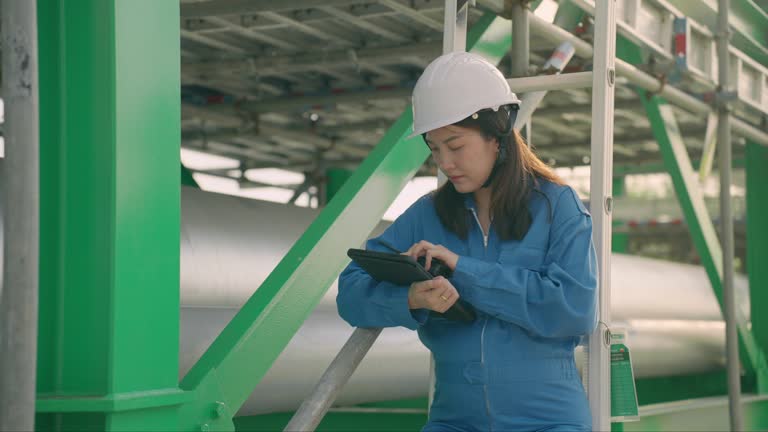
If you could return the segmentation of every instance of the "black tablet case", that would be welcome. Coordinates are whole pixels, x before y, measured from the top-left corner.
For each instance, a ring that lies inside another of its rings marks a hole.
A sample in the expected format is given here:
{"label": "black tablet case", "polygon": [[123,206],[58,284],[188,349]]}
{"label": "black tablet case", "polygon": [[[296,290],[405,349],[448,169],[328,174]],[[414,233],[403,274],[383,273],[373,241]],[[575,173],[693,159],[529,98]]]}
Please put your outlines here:
{"label": "black tablet case", "polygon": [[[376,280],[380,282],[384,281],[403,286],[408,286],[413,283],[433,279],[432,275],[410,256],[398,254],[358,249],[349,249],[347,255]],[[443,314],[431,311],[431,314],[452,320],[461,321],[474,321],[475,313],[472,307],[465,302],[459,300]]]}

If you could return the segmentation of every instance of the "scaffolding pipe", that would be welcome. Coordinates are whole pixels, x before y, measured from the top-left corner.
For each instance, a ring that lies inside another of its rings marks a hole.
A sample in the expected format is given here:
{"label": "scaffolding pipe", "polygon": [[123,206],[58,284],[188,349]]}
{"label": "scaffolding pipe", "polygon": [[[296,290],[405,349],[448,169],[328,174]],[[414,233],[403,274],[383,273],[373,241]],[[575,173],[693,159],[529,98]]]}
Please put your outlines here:
{"label": "scaffolding pipe", "polygon": [[380,334],[382,330],[381,328],[357,328],[353,333],[327,369],[310,395],[302,404],[284,429],[286,431],[314,431],[317,427],[349,379],[357,368]]}
{"label": "scaffolding pipe", "polygon": [[530,41],[529,18],[527,4],[528,0],[513,0],[511,5],[512,27],[512,48],[510,57],[511,75],[513,78],[524,77],[528,75],[530,60]]}
{"label": "scaffolding pipe", "polygon": [[[712,112],[712,107],[706,103],[672,86],[667,85],[662,81],[619,59],[616,59],[616,74],[626,78],[631,83],[642,89],[656,93],[670,103],[686,110],[694,114],[706,115]],[[592,46],[571,33],[540,18],[529,12],[531,30],[535,31],[538,36],[557,44],[567,41],[572,43],[576,50],[576,55],[583,58],[591,58],[593,54]],[[731,117],[731,127],[734,132],[748,139],[764,146],[768,146],[768,134],[737,118]]]}
{"label": "scaffolding pipe", "polygon": [[590,88],[593,84],[593,73],[591,72],[582,72],[553,75],[543,75],[530,77],[514,78],[507,80],[513,92],[518,93],[523,93],[545,91],[551,91],[571,89]]}
{"label": "scaffolding pipe", "polygon": [[3,214],[0,223],[3,230],[2,277],[0,281],[0,430],[34,430],[38,315],[39,235],[39,136],[36,1],[3,0],[0,4],[2,33],[2,94],[5,110],[5,157],[0,175]]}
{"label": "scaffolding pipe", "polygon": [[729,80],[729,42],[730,38],[729,19],[729,0],[718,0],[718,32],[716,39],[718,58],[718,118],[718,130],[720,177],[720,210],[723,269],[722,276],[724,315],[726,326],[726,361],[730,422],[731,431],[742,431],[742,423],[740,367],[735,299],[733,266],[734,246],[733,218],[731,204],[732,162],[732,150],[730,117],[730,108],[727,99],[731,86]]}

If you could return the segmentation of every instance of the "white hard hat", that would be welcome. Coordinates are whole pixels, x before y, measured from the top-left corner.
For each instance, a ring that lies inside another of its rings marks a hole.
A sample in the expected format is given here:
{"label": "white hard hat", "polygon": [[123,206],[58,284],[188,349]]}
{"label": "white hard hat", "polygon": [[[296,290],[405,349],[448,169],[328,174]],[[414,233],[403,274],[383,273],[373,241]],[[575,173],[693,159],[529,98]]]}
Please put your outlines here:
{"label": "white hard hat", "polygon": [[520,101],[510,88],[508,82],[495,66],[479,55],[466,52],[452,52],[439,57],[430,63],[416,83],[412,98],[413,120],[413,137],[460,121],[483,109],[498,110],[501,106],[513,104],[519,107]]}

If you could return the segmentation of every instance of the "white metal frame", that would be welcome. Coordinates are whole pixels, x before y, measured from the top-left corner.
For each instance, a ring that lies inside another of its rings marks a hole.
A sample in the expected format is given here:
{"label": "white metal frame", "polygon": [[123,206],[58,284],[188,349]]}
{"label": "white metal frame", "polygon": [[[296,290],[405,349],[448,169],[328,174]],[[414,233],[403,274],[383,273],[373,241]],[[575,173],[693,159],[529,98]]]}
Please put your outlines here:
{"label": "white metal frame", "polygon": [[[589,339],[587,369],[587,390],[593,422],[592,429],[599,431],[610,431],[610,332],[607,326],[610,321],[610,272],[612,185],[613,125],[616,73],[616,4],[612,1],[600,1],[595,9],[595,39],[593,53],[593,71],[586,73],[512,79],[508,80],[515,90],[532,92],[552,89],[593,87],[592,109],[591,192],[590,205],[593,221],[593,238],[597,254],[599,295],[598,304],[598,326]],[[446,0],[445,17],[444,52],[465,50],[466,24],[466,14],[455,15],[457,0]],[[434,382],[433,359],[430,363],[430,406],[432,401]],[[445,181],[445,176],[439,176],[439,185]]]}
{"label": "white metal frame", "polygon": [[[685,16],[673,6],[662,0],[616,0],[620,5],[621,16],[617,16],[617,27],[621,34],[636,43],[652,51],[660,58],[670,63],[681,62],[687,75],[706,87],[709,92],[715,90],[718,81],[717,60],[714,34],[704,26]],[[732,76],[730,82],[735,83],[734,88],[740,107],[753,109],[768,114],[768,69],[733,46],[729,46]],[[676,58],[672,41],[674,33],[674,22],[676,18],[685,20],[686,47],[685,58],[681,59]],[[643,10],[650,11],[663,18],[660,32],[654,32],[637,19]],[[572,0],[574,4],[591,14],[595,14],[595,0]],[[695,63],[688,61],[693,55],[700,56],[705,60]],[[755,79],[747,79],[747,72]]]}
{"label": "white metal frame", "polygon": [[595,12],[595,26],[594,31],[591,152],[590,206],[593,222],[593,238],[597,255],[599,296],[598,311],[599,319],[597,328],[589,338],[588,351],[588,397],[593,420],[593,431],[609,431],[611,407],[610,402],[610,332],[607,326],[610,322],[610,271],[612,216],[613,123],[616,68],[616,28],[615,1],[598,1]]}

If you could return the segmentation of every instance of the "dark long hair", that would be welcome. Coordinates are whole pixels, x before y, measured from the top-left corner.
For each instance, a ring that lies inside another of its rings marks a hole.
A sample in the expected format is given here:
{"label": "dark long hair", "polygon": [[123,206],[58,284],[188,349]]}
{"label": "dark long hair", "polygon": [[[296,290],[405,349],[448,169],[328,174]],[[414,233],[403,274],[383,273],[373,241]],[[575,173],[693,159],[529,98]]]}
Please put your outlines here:
{"label": "dark long hair", "polygon": [[[538,180],[543,179],[558,184],[565,184],[551,168],[538,158],[529,147],[517,130],[507,134],[509,118],[506,109],[480,111],[476,119],[469,117],[453,125],[479,131],[487,139],[498,138],[500,150],[505,149],[506,156],[498,167],[489,187],[491,188],[491,211],[493,227],[502,240],[522,240],[533,221],[528,206],[531,192],[541,193],[538,188]],[[462,239],[467,239],[471,218],[464,204],[464,196],[458,192],[449,180],[433,194],[436,211],[443,225]]]}

